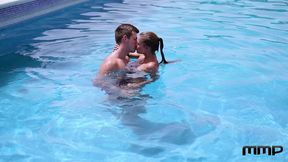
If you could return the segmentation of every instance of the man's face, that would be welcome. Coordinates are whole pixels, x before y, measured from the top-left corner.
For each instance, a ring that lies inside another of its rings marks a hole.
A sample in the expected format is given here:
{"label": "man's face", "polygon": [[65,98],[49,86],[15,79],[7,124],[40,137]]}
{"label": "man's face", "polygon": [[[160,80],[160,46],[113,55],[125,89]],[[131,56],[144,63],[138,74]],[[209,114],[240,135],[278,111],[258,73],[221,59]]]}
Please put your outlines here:
{"label": "man's face", "polygon": [[128,38],[128,45],[130,52],[134,52],[136,50],[137,46],[137,33],[136,32],[132,32],[132,34],[130,38],[129,40]]}

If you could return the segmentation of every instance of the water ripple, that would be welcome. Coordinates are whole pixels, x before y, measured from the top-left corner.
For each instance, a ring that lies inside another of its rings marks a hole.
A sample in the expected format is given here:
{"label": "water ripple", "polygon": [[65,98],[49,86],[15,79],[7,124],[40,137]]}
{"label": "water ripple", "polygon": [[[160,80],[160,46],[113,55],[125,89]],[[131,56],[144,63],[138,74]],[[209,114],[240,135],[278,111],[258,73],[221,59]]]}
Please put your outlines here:
{"label": "water ripple", "polygon": [[[90,1],[50,16],[40,18],[1,32],[0,97],[1,108],[0,112],[1,136],[4,140],[0,144],[0,159],[16,161],[28,160],[41,161],[40,156],[49,161],[69,160],[80,161],[132,161],[157,161],[161,160],[182,161],[240,161],[241,155],[235,154],[235,149],[250,142],[261,143],[268,141],[278,143],[277,138],[282,138],[280,144],[287,143],[287,94],[288,30],[287,11],[288,1],[248,0],[189,0],[185,1],[167,0],[136,1],[132,0],[119,1],[111,0]],[[99,69],[100,64],[111,51],[114,44],[114,30],[121,23],[132,23],[142,31],[153,31],[163,38],[165,45],[165,54],[168,60],[181,59],[181,62],[160,66],[158,80],[144,87],[136,99],[112,99],[100,89],[92,86],[92,81]],[[268,134],[259,139],[262,132]],[[279,135],[274,137],[271,132]],[[252,133],[256,130],[256,136]]]}

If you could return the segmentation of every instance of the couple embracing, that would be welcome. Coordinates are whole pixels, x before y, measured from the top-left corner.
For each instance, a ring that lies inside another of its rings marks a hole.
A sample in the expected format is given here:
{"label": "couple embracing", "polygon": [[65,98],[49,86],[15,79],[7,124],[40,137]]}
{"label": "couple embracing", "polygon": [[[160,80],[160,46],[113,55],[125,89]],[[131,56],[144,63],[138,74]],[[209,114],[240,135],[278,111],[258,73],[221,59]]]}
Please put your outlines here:
{"label": "couple embracing", "polygon": [[[128,69],[128,64],[130,64],[130,58],[137,58],[137,62],[134,62],[134,66],[136,70],[148,73],[152,76],[155,76],[157,72],[160,63],[169,63],[165,59],[163,51],[163,47],[164,47],[162,38],[159,38],[155,33],[151,32],[141,32],[137,40],[137,34],[139,31],[136,27],[130,24],[121,24],[116,28],[115,33],[115,39],[116,43],[115,47],[113,51],[104,61],[101,65],[98,73],[94,82],[94,85],[99,85],[102,78],[119,71],[124,71]],[[159,64],[155,52],[157,52],[160,45],[160,51],[162,60]],[[147,83],[147,80],[138,84],[138,86]],[[128,83],[127,83],[127,85],[133,85]],[[137,53],[134,52],[137,50]]]}

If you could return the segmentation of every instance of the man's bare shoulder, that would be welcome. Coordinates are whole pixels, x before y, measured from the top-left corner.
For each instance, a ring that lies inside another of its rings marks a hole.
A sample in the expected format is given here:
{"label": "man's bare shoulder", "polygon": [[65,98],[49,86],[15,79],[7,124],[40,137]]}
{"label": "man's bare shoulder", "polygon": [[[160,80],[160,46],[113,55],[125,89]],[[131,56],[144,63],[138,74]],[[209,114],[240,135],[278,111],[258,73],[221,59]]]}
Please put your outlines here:
{"label": "man's bare shoulder", "polygon": [[127,64],[127,62],[126,61],[119,58],[115,58],[111,59],[106,59],[102,64],[100,67],[99,73],[103,75],[107,74],[114,71],[121,70],[125,69]]}
{"label": "man's bare shoulder", "polygon": [[103,62],[100,67],[99,73],[103,75],[104,75],[112,71],[116,68],[117,68],[117,66],[118,63],[117,58],[114,58],[111,53]]}

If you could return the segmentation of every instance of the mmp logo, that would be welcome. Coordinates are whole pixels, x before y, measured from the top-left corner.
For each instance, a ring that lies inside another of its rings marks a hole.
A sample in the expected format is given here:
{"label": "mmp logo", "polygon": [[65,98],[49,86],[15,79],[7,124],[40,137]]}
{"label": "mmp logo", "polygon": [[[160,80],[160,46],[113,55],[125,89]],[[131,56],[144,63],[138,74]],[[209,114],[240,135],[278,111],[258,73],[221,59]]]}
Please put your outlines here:
{"label": "mmp logo", "polygon": [[270,155],[275,156],[275,155],[280,153],[283,152],[283,147],[281,146],[243,146],[242,151],[242,155],[245,156],[247,154],[252,154],[252,151],[254,155],[267,154],[270,156]]}

